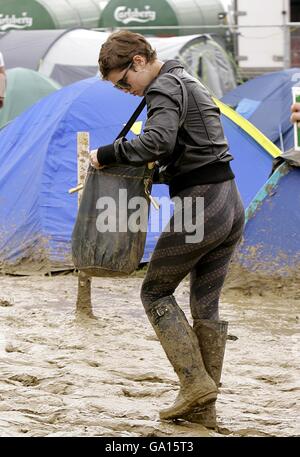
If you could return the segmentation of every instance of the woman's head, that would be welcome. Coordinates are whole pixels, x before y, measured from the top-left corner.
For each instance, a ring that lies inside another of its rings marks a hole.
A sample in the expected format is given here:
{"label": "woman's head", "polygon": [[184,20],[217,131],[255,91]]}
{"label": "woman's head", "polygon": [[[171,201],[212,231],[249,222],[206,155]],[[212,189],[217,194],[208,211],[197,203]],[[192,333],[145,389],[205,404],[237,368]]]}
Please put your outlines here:
{"label": "woman's head", "polygon": [[102,46],[100,51],[98,63],[103,79],[111,81],[115,87],[135,95],[143,96],[144,90],[157,75],[162,64],[157,60],[156,51],[152,48],[150,44],[142,35],[128,31],[120,31],[111,34],[107,40]]}

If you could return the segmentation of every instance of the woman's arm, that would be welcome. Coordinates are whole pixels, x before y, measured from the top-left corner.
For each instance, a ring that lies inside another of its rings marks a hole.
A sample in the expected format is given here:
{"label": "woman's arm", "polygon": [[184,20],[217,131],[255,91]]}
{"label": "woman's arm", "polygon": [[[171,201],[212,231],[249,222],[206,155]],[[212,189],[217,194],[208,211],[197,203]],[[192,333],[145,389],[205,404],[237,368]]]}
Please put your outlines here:
{"label": "woman's arm", "polygon": [[148,92],[146,96],[147,104],[147,120],[142,134],[129,141],[125,138],[121,138],[109,145],[102,146],[98,148],[98,153],[95,155],[95,150],[91,151],[90,157],[92,166],[96,168],[103,165],[109,165],[113,163],[123,163],[138,166],[164,159],[171,156],[176,143],[182,106],[182,92],[180,84],[173,78],[168,80],[162,77],[159,82],[153,84]]}

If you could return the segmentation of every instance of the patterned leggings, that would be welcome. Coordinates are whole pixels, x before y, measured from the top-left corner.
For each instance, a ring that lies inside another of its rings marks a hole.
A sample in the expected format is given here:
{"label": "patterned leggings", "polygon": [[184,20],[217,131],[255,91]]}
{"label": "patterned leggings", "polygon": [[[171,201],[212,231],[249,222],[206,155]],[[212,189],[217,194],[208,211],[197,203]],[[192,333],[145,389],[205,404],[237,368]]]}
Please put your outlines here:
{"label": "patterned leggings", "polygon": [[[182,191],[177,195],[184,202],[181,209],[182,217],[188,206],[192,215],[192,221],[200,231],[204,226],[204,237],[196,242],[187,242],[187,236],[191,235],[190,229],[186,230],[184,226],[180,232],[176,229],[175,216],[176,210],[169,223],[169,227],[164,229],[155,247],[141,291],[141,299],[147,314],[151,311],[154,302],[166,296],[172,295],[181,281],[190,273],[190,306],[193,319],[211,319],[218,320],[219,315],[218,307],[221,290],[224,283],[232,255],[242,235],[244,226],[244,209],[234,179],[221,183],[193,186]],[[203,217],[199,217],[199,209],[196,205],[196,197],[203,197],[204,208]],[[184,197],[192,198],[184,200]]]}

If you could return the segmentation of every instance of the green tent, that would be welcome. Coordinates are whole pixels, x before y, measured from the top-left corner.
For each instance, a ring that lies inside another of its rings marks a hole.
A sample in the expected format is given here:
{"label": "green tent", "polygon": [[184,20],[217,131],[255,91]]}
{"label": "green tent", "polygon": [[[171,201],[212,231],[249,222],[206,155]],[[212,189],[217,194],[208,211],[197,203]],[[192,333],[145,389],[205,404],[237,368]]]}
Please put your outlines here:
{"label": "green tent", "polygon": [[4,106],[0,111],[0,128],[1,128],[20,114],[40,99],[60,88],[58,84],[49,78],[35,71],[23,68],[15,68],[7,70],[7,86]]}

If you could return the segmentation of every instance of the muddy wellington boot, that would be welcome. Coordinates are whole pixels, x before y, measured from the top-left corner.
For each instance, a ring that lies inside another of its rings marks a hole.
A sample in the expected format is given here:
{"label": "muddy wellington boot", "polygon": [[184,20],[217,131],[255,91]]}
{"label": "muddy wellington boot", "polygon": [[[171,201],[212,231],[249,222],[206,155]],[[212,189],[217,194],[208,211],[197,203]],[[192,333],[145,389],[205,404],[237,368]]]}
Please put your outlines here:
{"label": "muddy wellington boot", "polygon": [[[227,335],[227,331],[228,323],[224,321],[202,320],[200,319],[194,321],[194,331],[197,336],[203,359],[207,371],[218,387],[220,382],[224,355]],[[208,428],[217,429],[216,412],[215,402],[213,402],[203,407],[193,407],[189,413],[182,418],[188,421],[201,424]]]}
{"label": "muddy wellington boot", "polygon": [[169,360],[180,380],[180,390],[174,404],[168,408],[160,411],[160,419],[174,419],[179,417],[191,410],[194,405],[204,406],[207,403],[215,401],[217,396],[217,389],[216,385],[206,371],[202,358],[197,338],[183,313],[172,296],[167,296],[155,302],[154,306],[148,314],[149,319]]}

